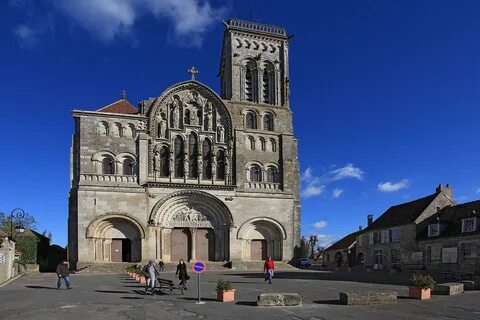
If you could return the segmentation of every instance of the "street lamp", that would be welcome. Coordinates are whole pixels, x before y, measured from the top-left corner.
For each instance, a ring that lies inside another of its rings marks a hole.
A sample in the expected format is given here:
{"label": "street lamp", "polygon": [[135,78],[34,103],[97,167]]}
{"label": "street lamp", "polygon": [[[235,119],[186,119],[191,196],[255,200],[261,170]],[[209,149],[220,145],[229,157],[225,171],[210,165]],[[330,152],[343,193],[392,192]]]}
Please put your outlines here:
{"label": "street lamp", "polygon": [[317,235],[312,235],[311,234],[310,239],[309,243],[310,241],[311,251],[311,257],[315,256],[314,255],[314,249],[316,244],[318,240]]}
{"label": "street lamp", "polygon": [[[19,208],[15,208],[10,214],[10,236],[12,241],[14,237],[13,228],[18,233],[23,233],[27,230],[24,226],[24,224],[32,223],[34,221],[33,217],[29,216],[23,209]],[[14,218],[15,220],[17,222],[14,222]],[[3,212],[2,215],[4,215]],[[15,223],[15,227],[14,226]]]}

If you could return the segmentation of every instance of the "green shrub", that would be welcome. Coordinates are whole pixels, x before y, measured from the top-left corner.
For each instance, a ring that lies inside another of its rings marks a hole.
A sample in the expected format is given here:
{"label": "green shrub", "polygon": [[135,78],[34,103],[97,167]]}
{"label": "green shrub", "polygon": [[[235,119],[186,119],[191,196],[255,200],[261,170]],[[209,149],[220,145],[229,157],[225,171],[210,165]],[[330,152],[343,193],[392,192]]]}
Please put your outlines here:
{"label": "green shrub", "polygon": [[436,283],[433,278],[429,275],[418,274],[414,274],[412,278],[410,280],[410,285],[417,288],[424,289],[433,289]]}
{"label": "green shrub", "polygon": [[18,262],[23,265],[28,264],[37,264],[37,238],[33,236],[27,235],[16,236],[16,250],[22,253]]}
{"label": "green shrub", "polygon": [[232,286],[230,281],[226,280],[227,281],[220,279],[217,284],[216,290],[223,291],[228,291],[232,290]]}

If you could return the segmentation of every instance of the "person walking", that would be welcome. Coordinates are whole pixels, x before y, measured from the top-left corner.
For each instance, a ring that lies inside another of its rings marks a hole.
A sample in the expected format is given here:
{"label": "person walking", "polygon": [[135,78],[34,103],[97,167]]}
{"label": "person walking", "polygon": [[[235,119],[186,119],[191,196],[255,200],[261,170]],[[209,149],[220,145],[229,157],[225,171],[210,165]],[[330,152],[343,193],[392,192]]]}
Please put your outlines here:
{"label": "person walking", "polygon": [[162,272],[163,272],[165,267],[165,263],[161,260],[159,262],[159,271]]}
{"label": "person walking", "polygon": [[266,272],[265,277],[265,281],[269,280],[269,284],[272,284],[272,277],[273,279],[274,271],[275,267],[274,262],[271,258],[272,257],[268,257],[264,265],[264,272]]}
{"label": "person walking", "polygon": [[69,273],[68,262],[63,260],[57,265],[56,272],[58,278],[57,281],[57,289],[60,289],[61,285],[61,280],[63,279],[65,283],[67,289],[71,289],[71,284],[69,278]]}
{"label": "person walking", "polygon": [[179,286],[183,286],[185,290],[187,289],[186,284],[189,279],[189,277],[187,273],[187,268],[185,263],[183,259],[181,259],[180,258],[179,263],[177,266],[175,277],[179,276],[178,277],[180,280]]}
{"label": "person walking", "polygon": [[154,265],[155,261],[151,260],[143,267],[142,272],[145,277],[146,281],[145,282],[145,294],[149,294],[149,289],[151,290],[150,294],[154,294],[155,287],[156,281],[156,277],[158,273]]}

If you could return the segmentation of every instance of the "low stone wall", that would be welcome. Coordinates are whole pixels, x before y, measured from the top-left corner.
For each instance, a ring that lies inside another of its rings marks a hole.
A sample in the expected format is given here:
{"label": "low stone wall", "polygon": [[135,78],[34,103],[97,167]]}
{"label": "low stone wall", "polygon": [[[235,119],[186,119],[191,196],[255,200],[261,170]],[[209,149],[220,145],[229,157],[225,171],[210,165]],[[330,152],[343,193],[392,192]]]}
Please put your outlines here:
{"label": "low stone wall", "polygon": [[464,286],[464,290],[467,291],[471,290],[475,290],[475,281],[471,280],[461,280],[463,281],[458,281],[458,283],[462,283]]}
{"label": "low stone wall", "polygon": [[363,305],[380,304],[397,303],[397,292],[377,292],[369,291],[367,292],[340,292],[340,303],[344,305]]}
{"label": "low stone wall", "polygon": [[432,293],[434,294],[441,295],[456,295],[460,294],[464,292],[464,284],[462,283],[444,283],[442,284],[437,284],[434,289]]}
{"label": "low stone wall", "polygon": [[302,300],[299,294],[295,293],[263,293],[258,296],[257,301],[257,306],[302,306]]}

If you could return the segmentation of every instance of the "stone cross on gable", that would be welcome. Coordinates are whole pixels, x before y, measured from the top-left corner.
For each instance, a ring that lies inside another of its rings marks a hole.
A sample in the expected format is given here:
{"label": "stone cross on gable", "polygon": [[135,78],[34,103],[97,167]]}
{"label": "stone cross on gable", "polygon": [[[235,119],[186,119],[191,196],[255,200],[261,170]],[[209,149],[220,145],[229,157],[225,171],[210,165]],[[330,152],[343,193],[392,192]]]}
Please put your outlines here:
{"label": "stone cross on gable", "polygon": [[197,73],[198,75],[198,70],[194,67],[192,66],[191,68],[187,70],[191,75],[192,79],[190,80],[195,80],[195,77]]}
{"label": "stone cross on gable", "polygon": [[121,99],[124,100],[126,99],[127,95],[126,91],[124,90],[122,90],[121,95]]}

